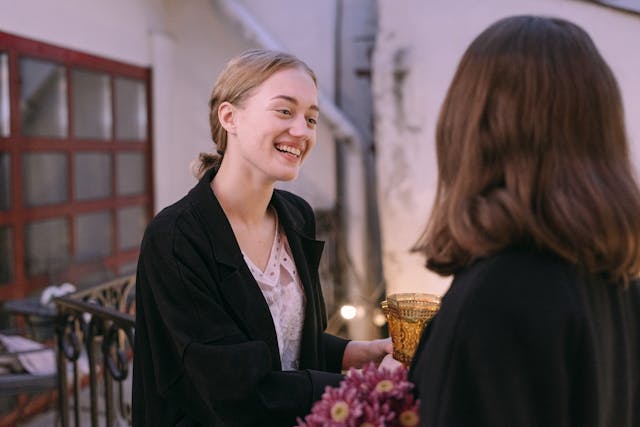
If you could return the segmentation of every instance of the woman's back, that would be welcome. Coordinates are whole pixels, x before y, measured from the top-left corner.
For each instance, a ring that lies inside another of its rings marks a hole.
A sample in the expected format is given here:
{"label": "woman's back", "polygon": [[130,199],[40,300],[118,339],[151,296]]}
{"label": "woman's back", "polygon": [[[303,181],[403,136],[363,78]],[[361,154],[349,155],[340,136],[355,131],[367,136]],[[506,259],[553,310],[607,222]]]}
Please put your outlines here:
{"label": "woman's back", "polygon": [[[597,278],[591,276],[583,279],[576,287],[581,296],[582,308],[586,316],[585,326],[588,330],[584,331],[586,339],[582,347],[587,354],[583,356],[577,355],[576,362],[581,363],[586,375],[584,386],[584,402],[589,405],[594,418],[593,425],[602,426],[640,426],[640,284],[638,280],[633,281],[625,288],[619,285],[606,284]],[[590,420],[585,420],[585,425],[589,425]]]}
{"label": "woman's back", "polygon": [[634,281],[627,287],[605,283],[602,278],[577,271],[573,266],[553,255],[524,249],[508,249],[498,254],[482,259],[457,274],[436,318],[425,332],[411,372],[422,403],[421,423],[428,426],[552,426],[637,427],[640,423],[640,285]]}

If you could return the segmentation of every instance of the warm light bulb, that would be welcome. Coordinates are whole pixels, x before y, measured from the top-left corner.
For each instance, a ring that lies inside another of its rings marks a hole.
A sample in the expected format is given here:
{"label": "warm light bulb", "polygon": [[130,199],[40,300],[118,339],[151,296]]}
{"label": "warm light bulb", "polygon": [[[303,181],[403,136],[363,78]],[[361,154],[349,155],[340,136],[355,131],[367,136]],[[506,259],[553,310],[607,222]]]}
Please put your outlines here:
{"label": "warm light bulb", "polygon": [[376,326],[381,327],[385,325],[387,321],[386,316],[379,310],[375,310],[373,317],[373,322]]}
{"label": "warm light bulb", "polygon": [[357,310],[353,305],[343,305],[340,310],[340,313],[343,318],[347,320],[353,319],[356,316]]}

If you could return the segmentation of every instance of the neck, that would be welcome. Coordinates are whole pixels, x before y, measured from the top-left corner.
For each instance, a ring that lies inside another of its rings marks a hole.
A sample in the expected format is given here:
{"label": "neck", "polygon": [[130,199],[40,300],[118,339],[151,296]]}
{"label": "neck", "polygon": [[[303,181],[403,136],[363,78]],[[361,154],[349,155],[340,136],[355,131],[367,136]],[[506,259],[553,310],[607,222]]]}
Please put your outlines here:
{"label": "neck", "polygon": [[238,168],[225,167],[225,162],[223,161],[217,173],[211,183],[211,187],[226,215],[231,222],[240,222],[247,225],[251,225],[258,224],[265,219],[265,215],[274,190],[274,183],[266,183],[252,178],[250,175],[243,172]]}

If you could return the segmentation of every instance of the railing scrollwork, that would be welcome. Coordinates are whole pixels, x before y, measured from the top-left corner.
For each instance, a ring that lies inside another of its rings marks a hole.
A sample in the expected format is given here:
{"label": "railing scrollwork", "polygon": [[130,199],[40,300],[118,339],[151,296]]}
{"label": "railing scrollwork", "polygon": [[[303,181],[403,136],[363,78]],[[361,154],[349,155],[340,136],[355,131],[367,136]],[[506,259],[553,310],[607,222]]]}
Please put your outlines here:
{"label": "railing scrollwork", "polygon": [[[57,314],[57,343],[59,407],[60,419],[63,427],[70,426],[70,411],[76,427],[81,425],[80,389],[88,382],[90,393],[91,426],[99,426],[99,413],[104,413],[107,427],[115,426],[116,417],[114,398],[118,401],[118,417],[131,424],[131,407],[126,397],[124,381],[129,378],[129,368],[133,355],[135,316],[134,292],[135,288],[135,276],[126,276],[90,289],[61,297],[55,299]],[[114,380],[118,386],[118,394],[114,396]],[[70,383],[68,376],[70,371],[72,376]],[[102,397],[98,392],[102,385]],[[73,402],[69,402],[71,394]]]}

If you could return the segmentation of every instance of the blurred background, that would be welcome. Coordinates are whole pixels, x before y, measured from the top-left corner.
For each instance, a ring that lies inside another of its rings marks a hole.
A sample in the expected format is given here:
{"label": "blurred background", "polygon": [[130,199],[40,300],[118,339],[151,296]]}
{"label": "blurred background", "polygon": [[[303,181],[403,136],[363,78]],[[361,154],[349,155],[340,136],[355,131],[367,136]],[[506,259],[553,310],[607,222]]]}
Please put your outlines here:
{"label": "blurred background", "polygon": [[450,281],[425,271],[421,257],[408,253],[425,224],[434,195],[436,180],[434,133],[439,107],[463,50],[478,33],[495,20],[508,15],[530,13],[564,17],[586,28],[613,69],[622,89],[634,164],[640,167],[640,1],[514,0],[103,0],[0,0],[0,299],[4,302],[36,295],[47,286],[70,282],[82,289],[135,270],[139,242],[147,221],[159,210],[181,197],[196,183],[188,165],[202,151],[214,151],[209,134],[207,101],[216,77],[229,58],[252,46],[286,50],[305,60],[319,75],[321,118],[318,143],[297,181],[281,185],[305,197],[316,210],[320,238],[328,241],[321,271],[332,331],[357,339],[384,335],[384,319],[378,307],[385,294],[416,291],[443,294]]}
{"label": "blurred background", "polygon": [[[210,139],[207,104],[214,81],[228,59],[246,49],[260,47],[290,51],[312,66],[319,78],[321,115],[317,144],[297,181],[280,185],[308,199],[317,214],[319,238],[327,241],[320,271],[329,315],[329,331],[358,340],[386,335],[385,320],[378,306],[387,293],[424,292],[442,295],[450,281],[425,271],[422,258],[409,252],[426,223],[436,187],[434,131],[441,102],[463,51],[475,36],[496,19],[515,14],[541,14],[567,18],[586,29],[615,73],[622,91],[634,165],[640,169],[640,0],[596,1],[560,0],[95,0],[0,0],[0,303],[0,328],[32,326],[33,318],[51,326],[52,307],[41,307],[42,289],[71,282],[81,292],[118,276],[134,273],[142,231],[153,215],[185,194],[196,182],[188,167],[200,152],[216,150]],[[31,337],[51,345],[52,331],[39,336],[32,330]],[[20,416],[0,418],[0,425],[13,425]]]}

